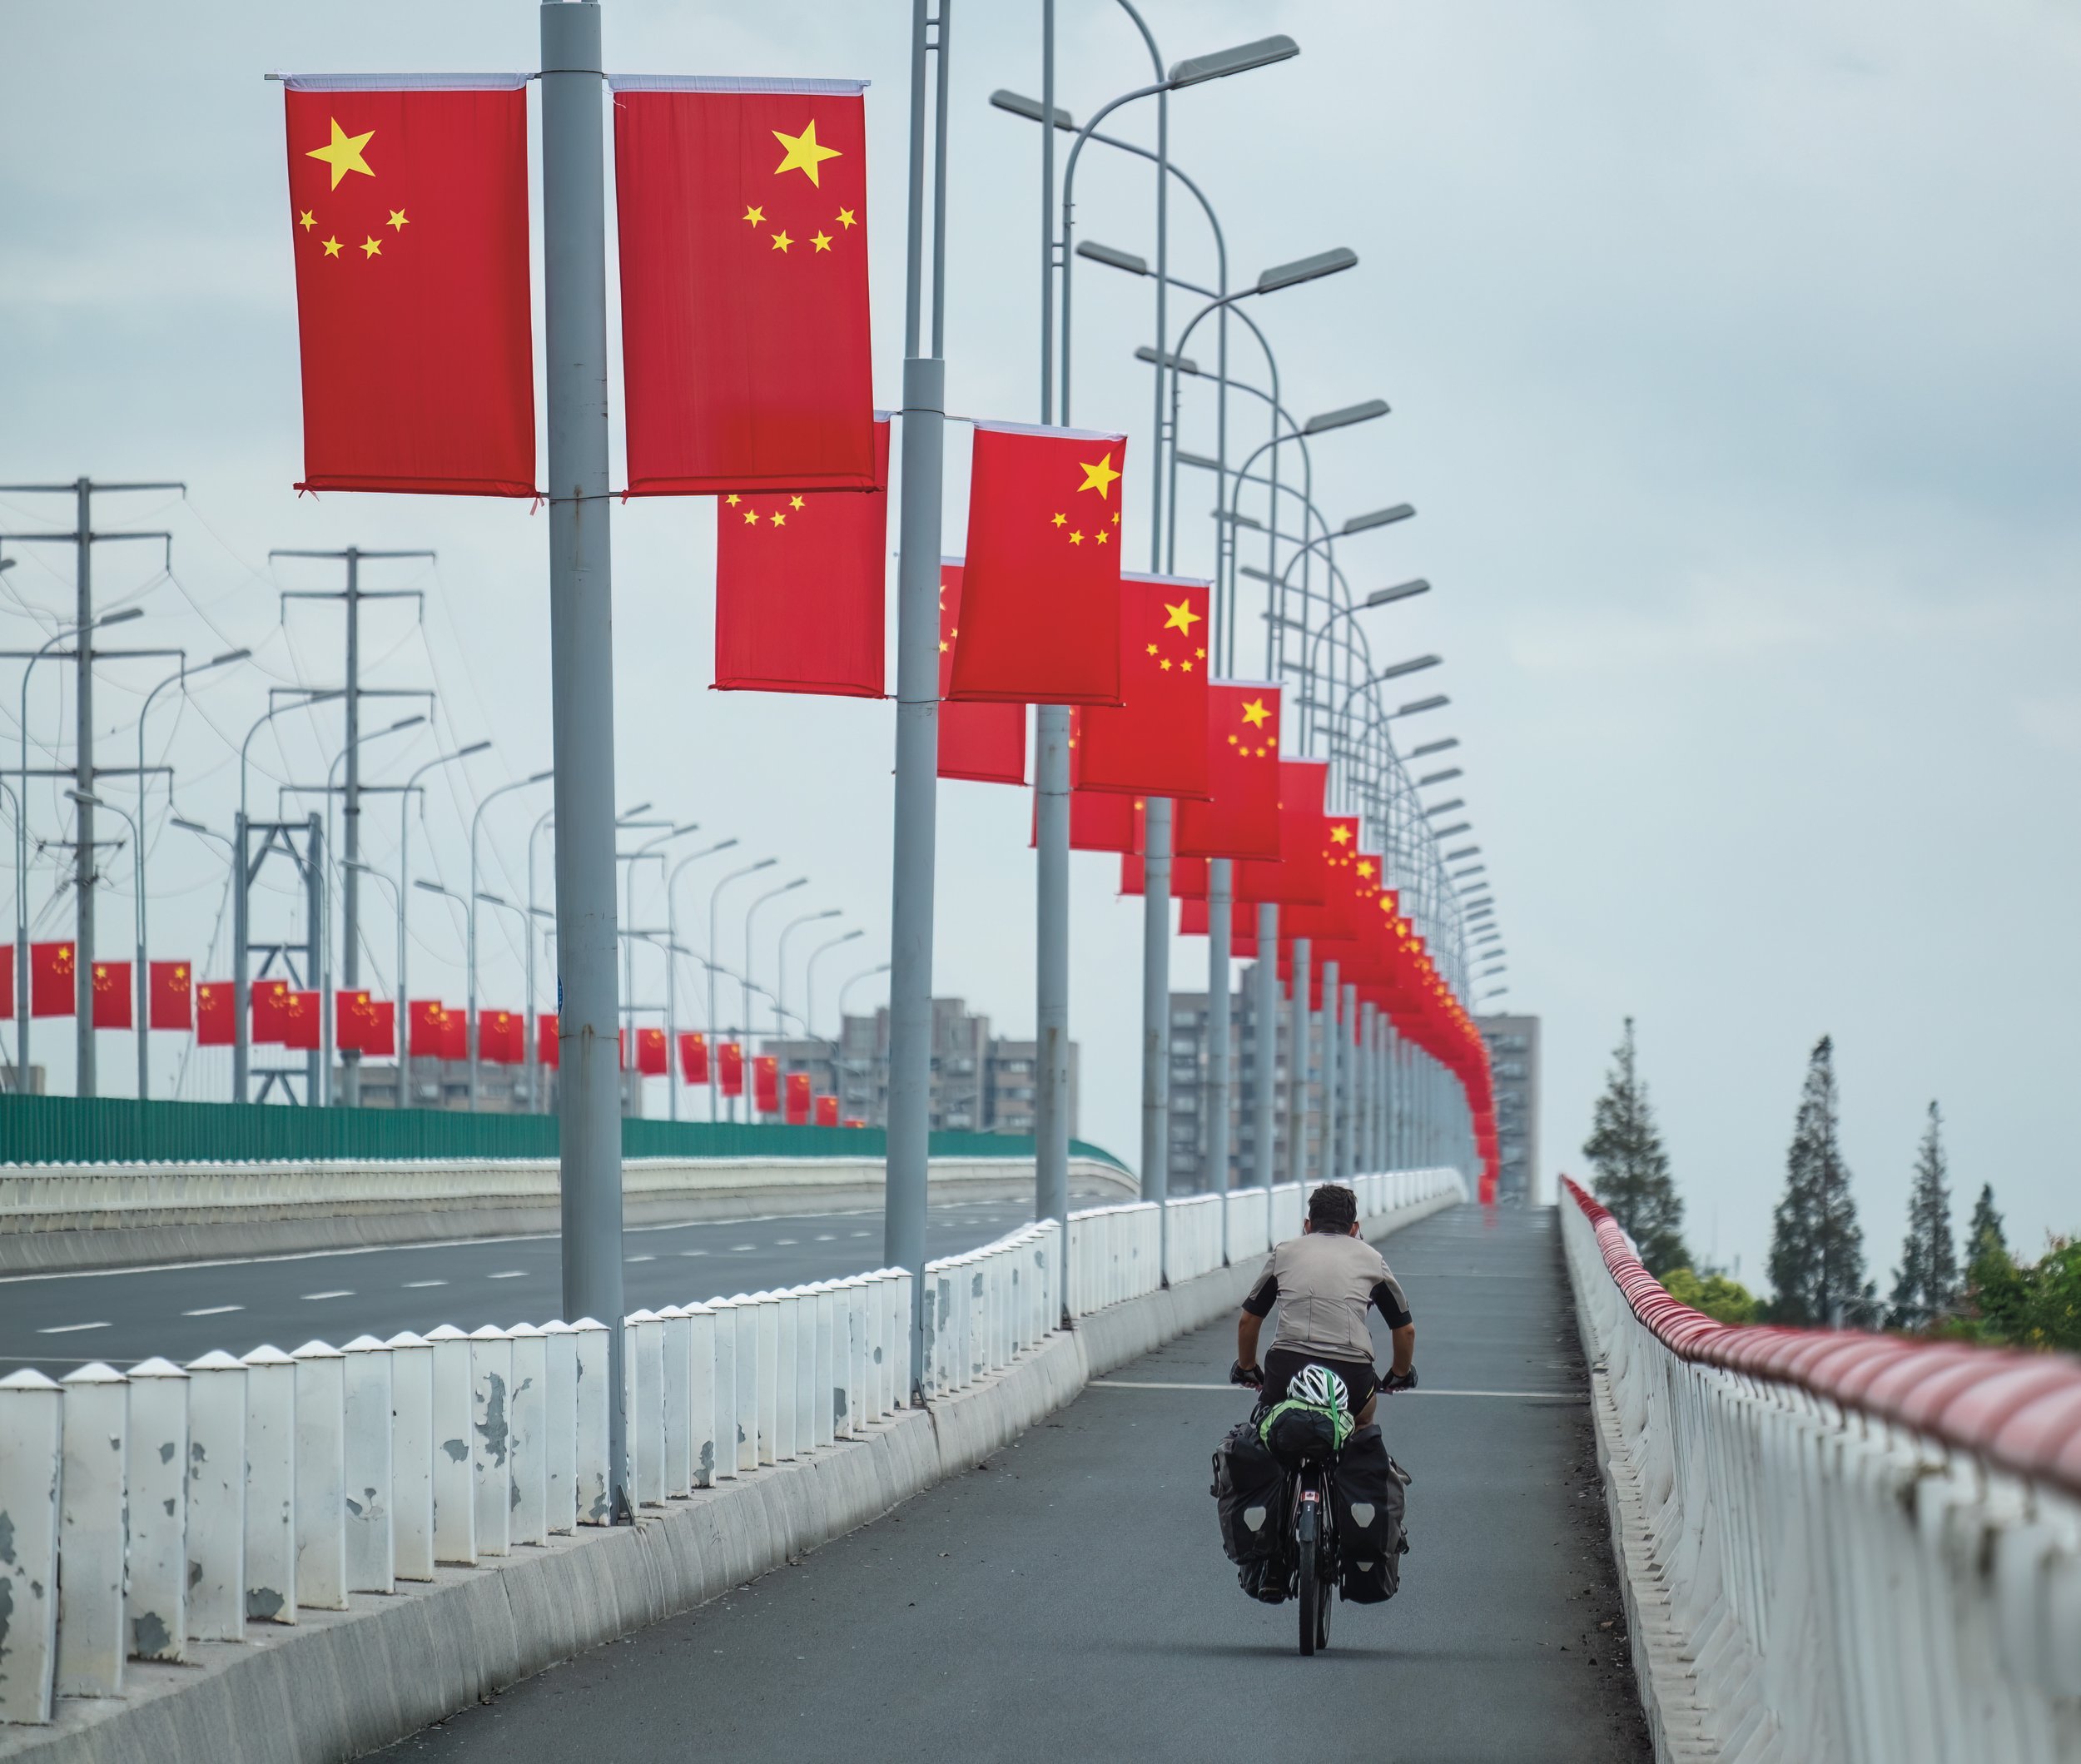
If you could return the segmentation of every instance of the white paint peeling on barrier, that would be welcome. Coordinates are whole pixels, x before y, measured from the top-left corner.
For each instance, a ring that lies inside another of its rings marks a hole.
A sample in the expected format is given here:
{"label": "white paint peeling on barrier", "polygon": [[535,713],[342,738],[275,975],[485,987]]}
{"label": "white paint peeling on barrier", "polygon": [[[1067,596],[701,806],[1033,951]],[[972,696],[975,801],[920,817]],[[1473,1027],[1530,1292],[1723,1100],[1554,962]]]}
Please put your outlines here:
{"label": "white paint peeling on barrier", "polygon": [[153,1358],[132,1368],[129,1374],[127,1506],[130,1532],[125,1603],[126,1639],[132,1657],[176,1662],[185,1657],[187,1623],[186,1483],[189,1438],[188,1374],[163,1358]]}
{"label": "white paint peeling on barrier", "polygon": [[425,1337],[432,1353],[431,1390],[432,1427],[431,1478],[433,1501],[435,1561],[441,1565],[475,1566],[479,1555],[472,1447],[474,1421],[470,1344],[464,1331],[453,1324],[442,1324]]}
{"label": "white paint peeling on barrier", "polygon": [[365,1334],[348,1342],[343,1350],[343,1398],[342,1453],[347,1588],[350,1591],[388,1593],[394,1590],[398,1553],[395,1526],[394,1447],[397,1433],[394,1385],[394,1349]]}
{"label": "white paint peeling on barrier", "polygon": [[335,1610],[346,1608],[346,1518],[344,1448],[345,1356],[338,1349],[315,1339],[296,1349],[294,1370],[296,1593],[299,1608]]}
{"label": "white paint peeling on barrier", "polygon": [[246,1588],[245,1563],[247,1373],[243,1363],[227,1353],[215,1349],[189,1364],[185,1542],[187,1636],[194,1640],[239,1642],[245,1638]]}
{"label": "white paint peeling on barrier", "polygon": [[248,1620],[294,1624],[297,1620],[295,1519],[296,1364],[291,1356],[266,1344],[244,1355],[246,1379],[245,1538],[246,1616]]}
{"label": "white paint peeling on barrier", "polygon": [[[512,1358],[508,1415],[511,1483],[509,1541],[515,1545],[541,1545],[549,1536],[546,1443],[550,1421],[548,1409],[548,1335],[544,1329],[522,1323],[509,1331]],[[572,1417],[568,1409],[558,1417],[564,1438],[570,1438]]]}

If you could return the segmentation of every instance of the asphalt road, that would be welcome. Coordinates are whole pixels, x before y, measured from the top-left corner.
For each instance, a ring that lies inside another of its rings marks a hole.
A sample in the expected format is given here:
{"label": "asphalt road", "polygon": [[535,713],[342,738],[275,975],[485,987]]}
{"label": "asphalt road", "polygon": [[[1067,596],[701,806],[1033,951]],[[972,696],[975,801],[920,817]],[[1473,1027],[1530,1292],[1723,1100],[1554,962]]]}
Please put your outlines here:
{"label": "asphalt road", "polygon": [[[340,1344],[365,1333],[382,1337],[452,1323],[464,1329],[550,1320],[561,1310],[559,1239],[540,1236],[313,1254],[96,1273],[0,1278],[0,1375],[30,1365],[55,1378],[94,1359],[123,1367],[156,1354],[182,1363],[216,1348],[241,1354],[264,1342],[290,1351],[314,1339]],[[882,1214],[879,1210],[630,1227],[623,1234],[628,1307],[655,1308],[867,1271],[883,1265]],[[927,1250],[936,1257],[986,1243],[1031,1219],[1031,1204],[949,1202],[928,1210]]]}
{"label": "asphalt road", "polygon": [[1221,1553],[1209,1488],[1210,1449],[1248,1400],[1222,1384],[1234,1346],[1232,1324],[1214,1325],[1120,1370],[990,1461],[872,1525],[709,1605],[547,1672],[396,1746],[383,1757],[548,1764],[578,1758],[788,1760],[834,1754],[853,1764],[992,1761],[1279,1759],[1623,1764],[1651,1756],[1635,1696],[1552,1210],[1484,1215],[1470,1206],[1433,1216],[1385,1245],[1412,1294],[1423,1390],[1386,1404],[1389,1446],[1414,1475],[1401,1594],[1386,1607],[1338,1606],[1328,1655],[1298,1658],[1294,1609],[1246,1601]]}

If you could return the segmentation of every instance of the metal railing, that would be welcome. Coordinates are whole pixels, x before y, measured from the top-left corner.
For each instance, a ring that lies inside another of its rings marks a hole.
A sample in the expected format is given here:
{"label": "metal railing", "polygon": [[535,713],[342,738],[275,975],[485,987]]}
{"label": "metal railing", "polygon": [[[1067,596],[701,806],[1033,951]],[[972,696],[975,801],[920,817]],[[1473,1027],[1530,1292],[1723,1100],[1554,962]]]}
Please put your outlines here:
{"label": "metal railing", "polygon": [[2081,1366],[2074,1359],[1852,1332],[1724,1326],[1678,1303],[1647,1273],[1609,1212],[1571,1181],[1559,1208],[1570,1272],[1588,1349],[1622,1563],[1632,1585],[1634,1660],[1657,1734],[1658,1756],[1847,1764],[2024,1763],[2081,1759]]}

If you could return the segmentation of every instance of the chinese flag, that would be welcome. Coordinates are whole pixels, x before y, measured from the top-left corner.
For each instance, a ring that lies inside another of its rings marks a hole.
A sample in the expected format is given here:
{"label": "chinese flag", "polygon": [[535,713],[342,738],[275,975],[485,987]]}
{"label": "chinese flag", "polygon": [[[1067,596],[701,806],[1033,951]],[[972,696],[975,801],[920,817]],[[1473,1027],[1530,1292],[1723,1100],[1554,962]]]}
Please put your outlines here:
{"label": "chinese flag", "polygon": [[942,700],[938,713],[938,777],[946,778],[1018,785],[1025,783],[1027,712],[1023,703],[961,703],[944,702],[951,685],[955,648],[959,633],[964,567],[959,560],[943,559],[941,570],[940,606],[940,690]]}
{"label": "chinese flag", "polygon": [[365,991],[338,991],[335,996],[335,1047],[340,1052],[365,1052],[365,1041],[374,1016],[372,995]]}
{"label": "chinese flag", "polygon": [[408,1004],[408,1055],[415,1058],[440,1058],[445,1056],[445,1045],[444,1022],[445,1013],[440,1001],[434,1000],[412,1000]]}
{"label": "chinese flag", "polygon": [[[1209,864],[1205,859],[1173,859],[1170,897],[1175,900],[1195,899],[1204,902],[1209,894]],[[1129,853],[1121,855],[1120,893],[1124,897],[1140,897],[1146,893],[1146,862],[1144,856]]]}
{"label": "chinese flag", "polygon": [[15,1016],[15,947],[12,942],[0,945],[0,1021],[11,1021]]}
{"label": "chinese flag", "polygon": [[[1253,860],[1237,863],[1232,871],[1235,900],[1311,906],[1319,905],[1324,898],[1326,873],[1321,862],[1323,802],[1327,778],[1327,762],[1280,760],[1279,812],[1282,859],[1275,862]],[[1282,937],[1289,929],[1282,916]]]}
{"label": "chinese flag", "polygon": [[205,1046],[230,1046],[236,1042],[236,987],[231,981],[199,984],[196,989],[196,1045]]}
{"label": "chinese flag", "polygon": [[742,1044],[732,1041],[718,1044],[719,1090],[723,1097],[737,1097],[743,1094],[743,1065]]}
{"label": "chinese flag", "polygon": [[362,1028],[360,1051],[367,1057],[395,1058],[396,1043],[395,1026],[395,1003],[391,1001],[370,1001],[369,1018]]}
{"label": "chinese flag", "polygon": [[873,489],[877,484],[869,328],[863,85],[859,82],[628,77],[613,81],[629,494],[683,494]]}
{"label": "chinese flag", "polygon": [[130,1029],[133,1021],[131,988],[132,966],[130,962],[95,962],[92,981],[92,1024],[95,1029]]}
{"label": "chinese flag", "polygon": [[757,1113],[771,1115],[780,1111],[777,1058],[769,1056],[759,1056],[754,1057],[754,1109]]}
{"label": "chinese flag", "polygon": [[149,966],[148,981],[149,1027],[153,1030],[189,1031],[192,1026],[191,974],[189,964],[180,962],[151,962]]}
{"label": "chinese flag", "polygon": [[254,981],[248,986],[251,1016],[251,1040],[257,1045],[286,1045],[287,1029],[287,1011],[288,982],[281,980]]}
{"label": "chinese flag", "polygon": [[1281,693],[1277,686],[1214,681],[1209,688],[1208,746],[1210,800],[1180,802],[1173,815],[1174,854],[1275,860],[1279,853],[1278,753]]}
{"label": "chinese flag", "polygon": [[643,1028],[638,1031],[637,1070],[643,1076],[667,1076],[669,1071],[666,1031],[661,1028]]}
{"label": "chinese flag", "polygon": [[873,424],[877,484],[872,492],[731,491],[718,505],[715,686],[720,690],[743,689],[878,698],[885,694],[887,419]]}
{"label": "chinese flag", "polygon": [[1204,799],[1209,796],[1209,695],[1205,641],[1209,593],[1208,584],[1160,576],[1123,574],[1120,598],[1120,706],[1087,706],[1080,712],[1076,780],[1079,789],[1120,792],[1177,799]]}
{"label": "chinese flag", "polygon": [[806,1125],[810,1124],[812,1104],[812,1079],[807,1072],[793,1072],[787,1076],[785,1121],[789,1125]]}
{"label": "chinese flag", "polygon": [[441,1057],[450,1061],[466,1061],[469,1057],[469,1024],[463,1011],[449,1011],[444,1004],[440,1007]]}
{"label": "chinese flag", "polygon": [[1072,788],[1070,802],[1070,850],[1130,853],[1139,852],[1143,847],[1143,801],[1111,793],[1088,792]]}
{"label": "chinese flag", "polygon": [[72,942],[32,943],[30,947],[31,1014],[32,1017],[71,1016],[76,1015],[75,949]]}
{"label": "chinese flag", "polygon": [[321,1046],[322,1017],[322,995],[314,991],[286,993],[284,1046],[292,1051],[317,1051]]}
{"label": "chinese flag", "polygon": [[708,1049],[706,1036],[699,1032],[681,1031],[678,1036],[678,1050],[683,1082],[688,1086],[705,1085],[708,1081]]}
{"label": "chinese flag", "polygon": [[363,82],[294,77],[286,82],[290,209],[296,277],[305,420],[305,475],[298,489],[532,496],[535,489],[525,78],[494,74],[443,79],[441,89],[366,89]]}
{"label": "chinese flag", "polygon": [[502,1011],[479,1012],[477,1028],[479,1059],[486,1062],[518,1066],[525,1062],[525,1025],[520,1014]]}
{"label": "chinese flag", "polygon": [[[1254,906],[1232,906],[1230,917],[1230,956],[1251,959],[1257,954],[1256,922]],[[1210,934],[1210,905],[1205,899],[1188,897],[1180,902],[1179,934],[1182,936],[1206,936]]]}
{"label": "chinese flag", "polygon": [[559,1069],[560,1063],[560,1042],[559,1031],[559,1016],[555,1013],[542,1013],[537,1016],[537,1063],[546,1069]]}
{"label": "chinese flag", "polygon": [[838,1100],[835,1096],[819,1095],[815,1098],[814,1124],[820,1127],[836,1127],[839,1125]]}
{"label": "chinese flag", "polygon": [[1120,704],[1120,491],[1125,442],[1123,435],[978,423],[974,433],[960,639],[956,643],[949,698],[957,701],[1115,705]]}

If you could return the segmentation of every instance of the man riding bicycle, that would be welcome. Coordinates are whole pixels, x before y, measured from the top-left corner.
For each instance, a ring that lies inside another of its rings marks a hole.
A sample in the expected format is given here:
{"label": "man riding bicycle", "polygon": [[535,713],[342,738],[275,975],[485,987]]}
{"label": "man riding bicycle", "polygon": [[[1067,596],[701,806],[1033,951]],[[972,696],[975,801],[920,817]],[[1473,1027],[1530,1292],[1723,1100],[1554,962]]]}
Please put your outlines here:
{"label": "man riding bicycle", "polygon": [[[1392,1392],[1415,1388],[1413,1324],[1405,1294],[1379,1253],[1358,1235],[1357,1196],[1348,1186],[1325,1184],[1311,1192],[1302,1235],[1274,1246],[1239,1317],[1237,1360],[1230,1379],[1262,1389],[1267,1406],[1284,1399],[1292,1379],[1307,1366],[1321,1366],[1338,1374],[1348,1391],[1355,1425],[1362,1428],[1373,1423],[1379,1388],[1366,1315],[1368,1306],[1378,1309],[1392,1331],[1393,1358],[1384,1388]],[[1257,1356],[1262,1322],[1277,1302],[1280,1313],[1277,1332],[1260,1369]]]}

